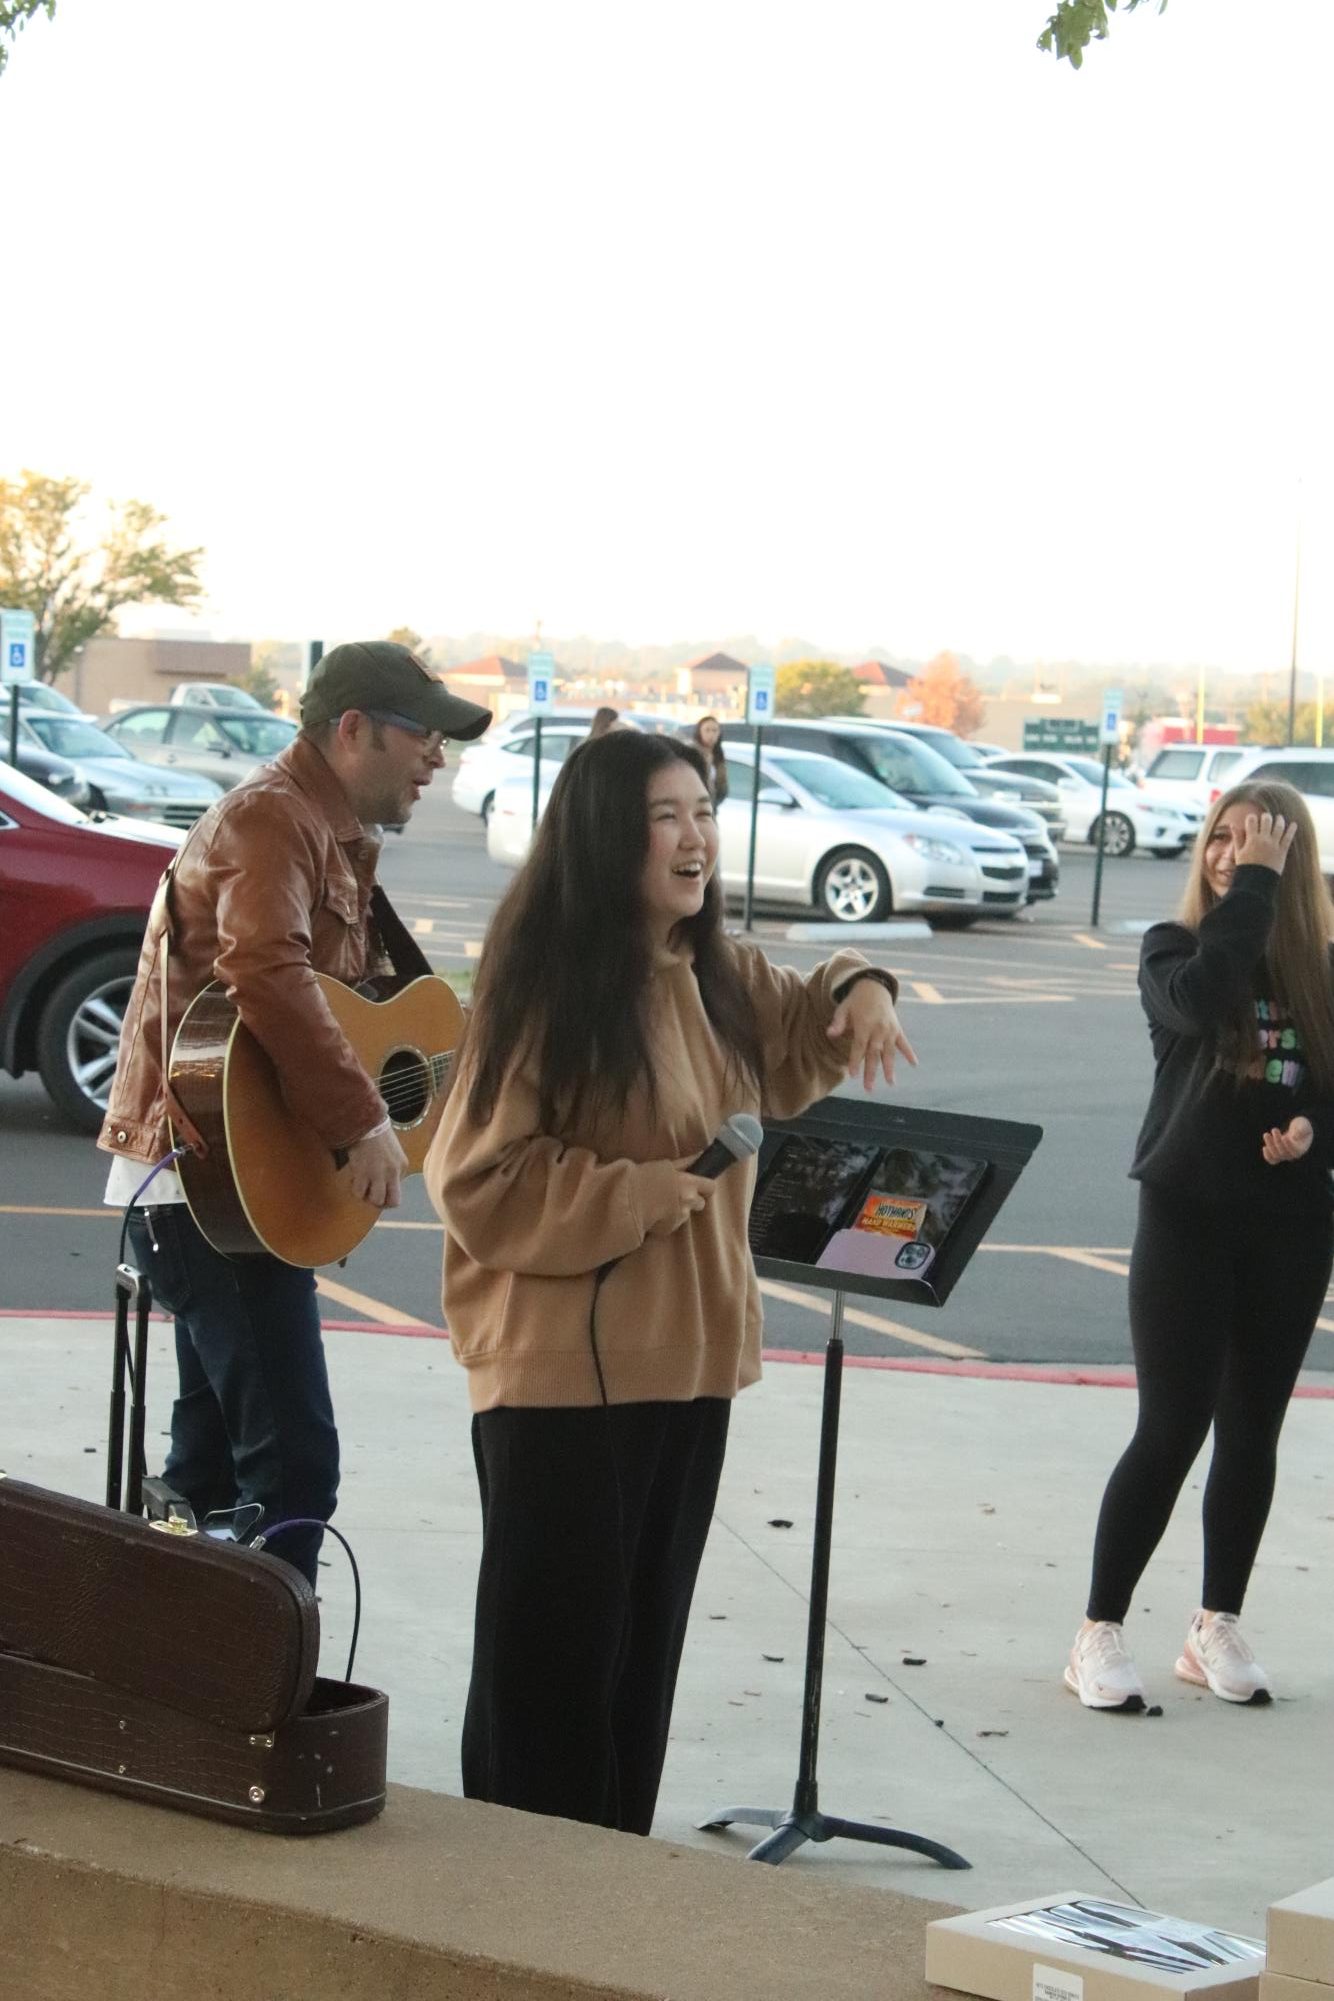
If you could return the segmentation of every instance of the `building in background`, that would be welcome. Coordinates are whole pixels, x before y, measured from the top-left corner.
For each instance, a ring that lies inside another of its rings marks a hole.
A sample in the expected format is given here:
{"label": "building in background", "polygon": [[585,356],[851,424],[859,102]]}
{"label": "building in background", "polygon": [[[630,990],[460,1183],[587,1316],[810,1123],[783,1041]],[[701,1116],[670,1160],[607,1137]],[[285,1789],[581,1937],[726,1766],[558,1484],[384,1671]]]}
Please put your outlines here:
{"label": "building in background", "polygon": [[725,716],[739,716],[744,713],[747,673],[745,664],[724,653],[713,652],[677,670],[676,689],[678,699],[690,707]]}
{"label": "building in background", "polygon": [[176,684],[192,682],[227,682],[240,685],[251,666],[250,643],[160,638],[103,637],[90,640],[59,680],[59,687],[90,714],[105,714],[136,703],[165,703]]}

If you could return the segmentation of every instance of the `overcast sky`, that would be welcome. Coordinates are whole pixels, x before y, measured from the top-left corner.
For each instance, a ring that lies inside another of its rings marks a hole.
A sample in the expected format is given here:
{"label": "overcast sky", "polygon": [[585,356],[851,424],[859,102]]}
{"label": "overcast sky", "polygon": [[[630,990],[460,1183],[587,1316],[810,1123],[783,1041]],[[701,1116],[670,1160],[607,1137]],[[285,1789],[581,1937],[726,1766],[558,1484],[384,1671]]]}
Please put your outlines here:
{"label": "overcast sky", "polygon": [[639,642],[798,634],[837,649],[1274,667],[1289,658],[1298,511],[1304,516],[1302,666],[1334,668],[1329,272],[1334,11],[1325,0],[1184,0],[1117,19],[1078,74],[1035,49],[1048,0],[446,0],[65,0],[22,33],[0,85],[0,184],[5,192],[0,470],[79,474],[105,496],[150,499],[182,540],[205,545],[211,635],[339,638],[387,630],[585,633]]}

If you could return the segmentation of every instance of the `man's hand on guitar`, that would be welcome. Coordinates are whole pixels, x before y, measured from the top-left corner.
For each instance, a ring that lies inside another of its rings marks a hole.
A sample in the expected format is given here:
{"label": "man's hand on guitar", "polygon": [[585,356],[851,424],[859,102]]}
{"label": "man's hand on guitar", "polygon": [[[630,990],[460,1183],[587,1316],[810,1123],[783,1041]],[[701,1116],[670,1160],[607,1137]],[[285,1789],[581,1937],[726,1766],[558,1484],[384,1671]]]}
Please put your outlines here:
{"label": "man's hand on guitar", "polygon": [[407,1157],[394,1131],[390,1129],[364,1137],[348,1149],[346,1166],[351,1192],[359,1199],[381,1209],[399,1206],[401,1179],[407,1164]]}

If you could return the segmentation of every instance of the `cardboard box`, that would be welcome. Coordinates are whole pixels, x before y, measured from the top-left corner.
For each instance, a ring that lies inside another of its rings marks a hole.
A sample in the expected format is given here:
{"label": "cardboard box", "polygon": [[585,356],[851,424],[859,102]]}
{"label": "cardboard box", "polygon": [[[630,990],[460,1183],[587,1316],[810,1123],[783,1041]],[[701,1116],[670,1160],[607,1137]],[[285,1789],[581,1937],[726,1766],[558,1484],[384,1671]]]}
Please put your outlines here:
{"label": "cardboard box", "polygon": [[1210,2001],[1259,2001],[1259,1979],[1264,1966],[1264,1943],[1077,1890],[933,1922],[926,1930],[926,1979],[995,2001],[1189,2001],[1189,1997],[1208,1996]]}
{"label": "cardboard box", "polygon": [[1334,2001],[1334,1989],[1324,1984],[1300,1979],[1290,1975],[1265,1971],[1260,1980],[1259,2001]]}
{"label": "cardboard box", "polygon": [[1334,1879],[1327,1879],[1270,1906],[1266,1931],[1268,1946],[1267,1965],[1271,1971],[1305,1981],[1334,1985]]}

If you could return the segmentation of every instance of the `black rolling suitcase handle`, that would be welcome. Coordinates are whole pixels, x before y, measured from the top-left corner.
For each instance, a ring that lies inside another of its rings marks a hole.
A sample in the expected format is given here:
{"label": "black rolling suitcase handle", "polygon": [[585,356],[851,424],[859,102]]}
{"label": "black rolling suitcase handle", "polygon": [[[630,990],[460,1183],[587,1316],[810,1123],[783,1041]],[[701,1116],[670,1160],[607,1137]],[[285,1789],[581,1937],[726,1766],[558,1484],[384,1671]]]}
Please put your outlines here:
{"label": "black rolling suitcase handle", "polygon": [[[108,1435],[106,1507],[119,1511],[122,1507],[122,1484],[124,1480],[124,1511],[134,1515],[142,1514],[145,1470],[146,1372],[148,1330],[152,1299],[149,1281],[133,1267],[123,1262],[116,1267],[114,1352]],[[129,1457],[125,1466],[125,1378],[128,1371],[131,1391]],[[133,1300],[136,1314],[132,1364],[129,1331],[129,1306]]]}

